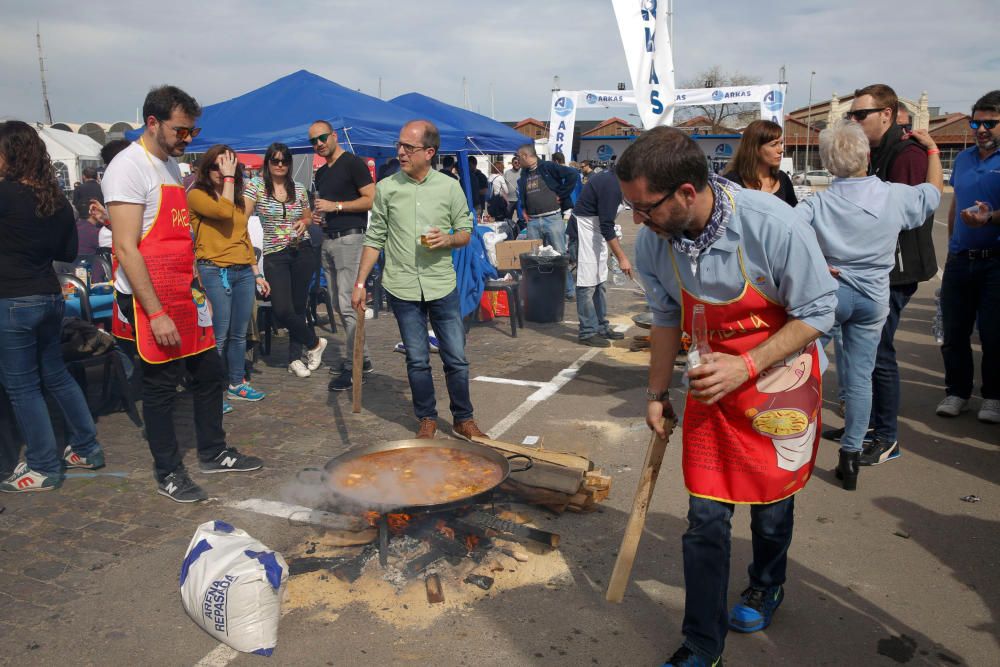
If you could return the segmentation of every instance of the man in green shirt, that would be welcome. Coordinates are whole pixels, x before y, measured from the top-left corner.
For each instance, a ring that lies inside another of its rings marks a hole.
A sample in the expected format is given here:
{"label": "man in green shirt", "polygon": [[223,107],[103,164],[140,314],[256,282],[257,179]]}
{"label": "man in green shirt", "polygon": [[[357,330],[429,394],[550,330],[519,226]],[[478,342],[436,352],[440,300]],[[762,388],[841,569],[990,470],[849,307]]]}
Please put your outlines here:
{"label": "man in green shirt", "polygon": [[469,389],[469,372],[465,352],[465,335],[451,250],[468,244],[471,237],[472,221],[463,190],[457,181],[431,168],[431,160],[440,147],[440,133],[430,121],[416,120],[408,123],[401,129],[396,147],[401,171],[377,183],[371,219],[352,297],[353,308],[360,309],[366,301],[365,282],[381,252],[385,252],[382,285],[388,293],[406,351],[407,371],[415,412],[419,421],[418,438],[433,438],[437,429],[437,413],[427,334],[428,319],[439,341],[438,346],[444,366],[455,435],[462,438],[485,437],[474,421]]}

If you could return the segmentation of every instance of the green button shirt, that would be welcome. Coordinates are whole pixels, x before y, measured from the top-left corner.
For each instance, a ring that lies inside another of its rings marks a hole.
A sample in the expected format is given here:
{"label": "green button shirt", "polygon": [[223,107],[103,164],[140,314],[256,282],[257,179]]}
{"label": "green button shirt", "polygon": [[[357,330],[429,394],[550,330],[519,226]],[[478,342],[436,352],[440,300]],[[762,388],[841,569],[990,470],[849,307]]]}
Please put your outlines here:
{"label": "green button shirt", "polygon": [[429,249],[420,244],[419,237],[428,228],[437,227],[444,233],[471,232],[472,220],[464,192],[457,180],[432,169],[422,182],[417,182],[401,171],[377,183],[369,228],[363,245],[385,251],[385,264],[382,282],[383,287],[397,298],[408,301],[435,300],[448,295],[456,288],[456,274],[453,266],[451,248]]}

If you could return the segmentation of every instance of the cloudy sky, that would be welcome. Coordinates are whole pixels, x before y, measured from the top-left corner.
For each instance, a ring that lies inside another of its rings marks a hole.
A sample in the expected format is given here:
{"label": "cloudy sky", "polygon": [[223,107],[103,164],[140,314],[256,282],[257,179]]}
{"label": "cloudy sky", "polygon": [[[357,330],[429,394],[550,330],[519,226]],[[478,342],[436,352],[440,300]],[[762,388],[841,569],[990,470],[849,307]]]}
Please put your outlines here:
{"label": "cloudy sky", "polygon": [[[610,0],[421,0],[377,2],[296,0],[285,4],[258,0],[155,3],[68,0],[0,1],[0,118],[42,119],[42,109],[35,37],[36,20],[41,26],[50,103],[55,122],[132,120],[150,86],[166,82],[185,88],[204,105],[234,97],[302,68],[375,96],[381,79],[384,99],[415,90],[461,106],[463,100],[462,78],[468,78],[471,108],[489,116],[491,82],[497,119],[510,120],[533,116],[545,120],[554,74],[565,90],[613,88],[629,76]],[[815,71],[812,100],[823,100],[872,82],[889,82],[901,96],[916,99],[926,89],[932,105],[947,111],[965,111],[980,94],[1000,86],[1000,48],[996,45],[996,0],[863,0],[758,2],[677,0],[674,4],[674,57],[678,84],[713,65],[773,82],[785,64],[790,108],[807,105],[810,71]]]}

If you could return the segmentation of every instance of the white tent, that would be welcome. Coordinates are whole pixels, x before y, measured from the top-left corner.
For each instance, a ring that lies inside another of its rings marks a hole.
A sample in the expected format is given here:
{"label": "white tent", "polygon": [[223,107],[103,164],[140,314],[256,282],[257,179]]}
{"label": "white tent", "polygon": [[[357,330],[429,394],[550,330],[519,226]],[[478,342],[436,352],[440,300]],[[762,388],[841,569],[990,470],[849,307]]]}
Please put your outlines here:
{"label": "white tent", "polygon": [[101,145],[88,136],[44,126],[35,126],[45,145],[64,190],[70,190],[75,182],[82,181],[82,170],[86,167],[93,167],[99,170],[103,163],[100,156]]}

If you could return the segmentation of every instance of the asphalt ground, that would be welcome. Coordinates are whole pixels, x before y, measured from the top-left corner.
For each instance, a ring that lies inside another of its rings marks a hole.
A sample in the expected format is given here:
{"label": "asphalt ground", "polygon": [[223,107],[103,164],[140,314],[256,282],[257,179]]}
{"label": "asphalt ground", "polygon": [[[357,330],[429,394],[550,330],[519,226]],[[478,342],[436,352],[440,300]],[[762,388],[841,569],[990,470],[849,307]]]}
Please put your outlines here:
{"label": "asphalt ground", "polygon": [[[364,410],[353,416],[348,393],[329,394],[325,370],[303,380],[288,375],[283,364],[286,343],[279,337],[254,384],[270,394],[258,404],[239,403],[225,421],[230,443],[266,459],[266,468],[253,474],[194,475],[214,499],[198,505],[178,505],[156,494],[146,442],[122,413],[98,421],[111,475],[71,478],[57,493],[1,496],[0,531],[0,663],[23,665],[263,665],[265,658],[228,652],[187,617],[180,604],[177,573],[196,525],[211,519],[229,520],[277,551],[293,552],[318,534],[280,519],[226,506],[242,499],[280,499],[298,471],[324,462],[351,447],[410,437],[415,430],[402,355],[391,352],[399,337],[390,313],[366,324],[376,372],[364,386]],[[862,471],[857,492],[843,492],[833,475],[838,446],[823,440],[813,481],[796,498],[796,532],[791,548],[785,600],[768,630],[752,635],[729,634],[725,658],[730,665],[997,665],[1000,604],[1000,426],[978,423],[974,411],[950,420],[933,415],[943,392],[942,361],[931,334],[936,279],[923,284],[906,310],[896,339],[903,385],[899,460]],[[384,621],[359,599],[337,599],[337,614],[297,607],[282,617],[273,665],[660,665],[680,643],[684,592],[680,544],[688,504],[680,472],[680,433],[670,442],[624,603],[608,604],[603,598],[650,437],[643,423],[646,352],[627,352],[627,340],[585,358],[577,373],[548,398],[523,407],[537,386],[472,381],[476,418],[485,431],[507,422],[504,439],[516,442],[529,435],[544,435],[546,448],[583,452],[614,478],[611,496],[596,513],[548,518],[535,512],[542,527],[561,533],[565,573],[552,580],[501,592],[441,615],[425,628]],[[474,325],[467,343],[472,375],[549,383],[591,350],[576,343],[575,310],[567,303],[566,323],[529,326],[512,339],[506,319]],[[739,508],[734,518],[730,602],[737,600],[751,555],[748,512]],[[624,325],[645,306],[632,286],[608,290],[613,320]],[[824,425],[838,426],[835,371],[824,377]],[[190,408],[186,395],[178,402],[182,442],[192,443]],[[335,364],[344,348],[343,331],[331,337],[325,361]],[[439,412],[448,415],[440,363],[434,358]],[[944,263],[944,225],[934,227],[940,265]],[[636,228],[623,217],[626,247],[631,250]],[[943,223],[949,201],[946,197],[938,218]],[[187,451],[189,467],[196,467],[194,452]]]}

